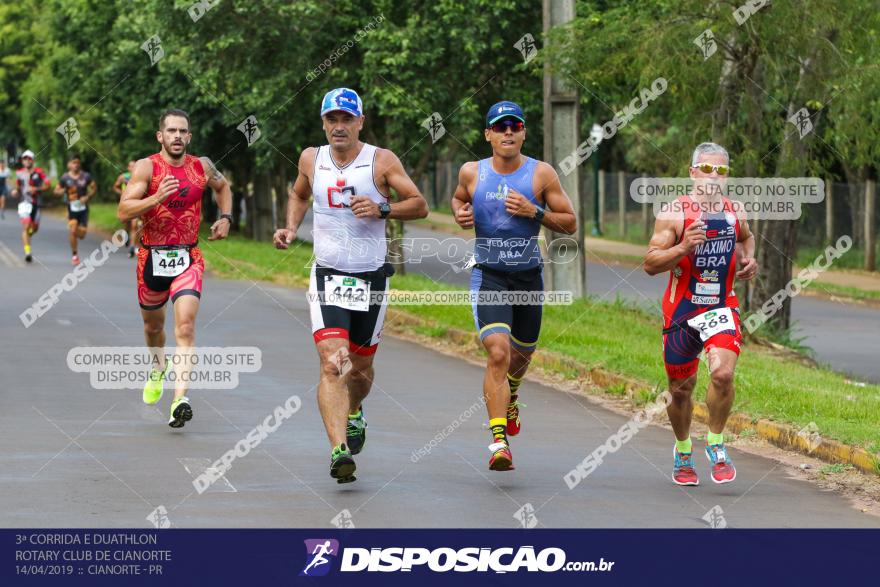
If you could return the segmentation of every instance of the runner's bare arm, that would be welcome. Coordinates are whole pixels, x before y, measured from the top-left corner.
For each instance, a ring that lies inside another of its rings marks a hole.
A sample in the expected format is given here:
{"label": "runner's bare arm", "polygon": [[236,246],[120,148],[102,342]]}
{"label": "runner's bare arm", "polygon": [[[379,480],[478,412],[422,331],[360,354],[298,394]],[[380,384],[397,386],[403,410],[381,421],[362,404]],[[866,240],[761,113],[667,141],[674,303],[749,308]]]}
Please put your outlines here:
{"label": "runner's bare arm", "polygon": [[148,190],[152,175],[152,162],[148,159],[141,159],[136,164],[131,178],[122,195],[118,206],[117,217],[120,221],[124,222],[140,216],[144,213],[165,201],[171,195],[177,191],[180,182],[168,174],[162,181],[156,193],[148,197],[144,197]]}
{"label": "runner's bare arm", "polygon": [[44,175],[41,178],[41,184],[34,189],[41,195],[43,195],[51,189],[50,182]]}
{"label": "runner's bare arm", "polygon": [[299,228],[311,202],[312,193],[311,180],[317,154],[317,148],[311,147],[303,151],[300,157],[297,176],[289,193],[288,210],[286,228],[295,231]]}
{"label": "runner's bare arm", "polygon": [[[390,203],[392,212],[386,218],[390,219],[409,220],[423,218],[428,215],[428,208],[427,203],[415,184],[406,172],[399,158],[389,150],[379,148],[376,153],[376,166],[385,185],[397,194],[398,201]],[[376,205],[376,214],[378,218],[378,205]]]}
{"label": "runner's bare arm", "polygon": [[536,181],[543,186],[543,195],[546,207],[542,225],[556,232],[567,234],[574,234],[577,229],[577,223],[572,204],[568,196],[562,187],[555,169],[550,165],[544,162],[539,162],[536,171]]}
{"label": "runner's bare arm", "polygon": [[124,174],[119,174],[112,188],[113,192],[120,196],[123,192],[122,185],[125,181]]}
{"label": "runner's bare arm", "polygon": [[755,258],[756,239],[754,235],[751,231],[741,204],[735,201],[735,211],[739,219],[740,225],[740,229],[738,241],[738,257],[740,268],[736,275],[736,279],[749,280],[755,277],[758,271],[758,264]]}
{"label": "runner's bare arm", "polygon": [[[232,194],[230,184],[211,160],[209,157],[199,157],[207,180],[207,185],[212,189],[220,214],[225,215],[231,215],[232,207]],[[211,241],[226,238],[232,223],[228,217],[222,217],[213,223],[210,229],[212,234],[207,239]]]}
{"label": "runner's bare arm", "polygon": [[84,199],[84,203],[88,202],[97,192],[97,183],[93,180],[88,184],[86,193]]}
{"label": "runner's bare arm", "polygon": [[[744,251],[752,253],[748,256],[754,255],[755,245],[755,238],[748,223],[745,211],[741,203],[736,201],[733,202],[735,212],[739,220],[740,228],[738,242],[744,244]],[[746,244],[751,240],[751,245]]]}
{"label": "runner's bare arm", "polygon": [[451,204],[454,218],[461,228],[468,229],[473,227],[473,218],[472,195],[470,191],[470,187],[476,177],[479,164],[476,162],[467,162],[460,168],[458,184],[452,197]]}
{"label": "runner's bare arm", "polygon": [[231,186],[227,180],[208,157],[200,157],[201,162],[207,179],[207,185],[213,190],[220,214],[231,214],[232,204],[232,197]]}
{"label": "runner's bare arm", "polygon": [[[659,218],[655,222],[654,232],[649,242],[648,249],[643,265],[646,272],[650,275],[654,275],[668,271],[675,267],[682,258],[690,252],[684,240],[677,244],[678,236],[677,226],[682,220]],[[697,221],[689,227],[688,232],[692,232],[693,227],[697,226],[704,242],[705,235]],[[700,238],[697,234],[693,238]]]}
{"label": "runner's bare arm", "polygon": [[296,238],[296,233],[309,207],[312,193],[310,178],[313,170],[317,153],[317,148],[309,147],[302,152],[299,160],[297,176],[289,192],[286,227],[276,230],[272,241],[277,249],[287,249],[289,244]]}

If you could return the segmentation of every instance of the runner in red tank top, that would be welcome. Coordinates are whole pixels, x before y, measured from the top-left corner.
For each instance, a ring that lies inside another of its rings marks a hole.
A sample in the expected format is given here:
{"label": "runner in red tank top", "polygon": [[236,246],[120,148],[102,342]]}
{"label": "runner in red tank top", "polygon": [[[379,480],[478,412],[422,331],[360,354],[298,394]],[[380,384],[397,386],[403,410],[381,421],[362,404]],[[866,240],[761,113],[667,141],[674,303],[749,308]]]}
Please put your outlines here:
{"label": "runner in red tank top", "polygon": [[[225,239],[231,224],[231,191],[229,185],[208,158],[185,154],[191,138],[188,115],[183,110],[167,110],[160,118],[156,137],[161,146],[160,152],[137,162],[121,197],[117,216],[123,223],[141,216],[143,222],[142,246],[138,251],[137,276],[138,299],[144,323],[146,342],[157,360],[144,388],[143,399],[146,404],[155,404],[161,399],[167,366],[163,350],[165,343],[164,327],[166,302],[170,298],[174,307],[175,335],[179,355],[185,355],[194,344],[195,322],[200,303],[204,263],[198,244],[202,195],[206,185],[213,190],[221,213],[220,218],[212,225],[209,240]],[[175,389],[169,425],[176,428],[181,427],[192,418],[192,409],[186,394],[186,375],[192,362],[183,359],[175,367]]]}
{"label": "runner in red tank top", "polygon": [[731,482],[735,477],[736,471],[723,443],[723,431],[734,400],[734,371],[741,346],[741,333],[738,303],[733,289],[734,277],[748,281],[757,274],[757,263],[754,258],[755,242],[738,204],[722,197],[723,184],[730,171],[728,151],[713,143],[704,143],[695,148],[689,175],[695,182],[693,193],[673,201],[672,212],[657,219],[644,264],[646,272],[652,275],[670,271],[670,280],[663,299],[664,328],[663,347],[671,400],[666,410],[676,437],[672,480],[679,485],[698,485],[699,481],[693,466],[690,430],[693,409],[692,394],[696,383],[700,352],[704,351],[711,376],[706,401],[709,412],[709,428],[706,450],[711,466],[711,479],[717,483]]}

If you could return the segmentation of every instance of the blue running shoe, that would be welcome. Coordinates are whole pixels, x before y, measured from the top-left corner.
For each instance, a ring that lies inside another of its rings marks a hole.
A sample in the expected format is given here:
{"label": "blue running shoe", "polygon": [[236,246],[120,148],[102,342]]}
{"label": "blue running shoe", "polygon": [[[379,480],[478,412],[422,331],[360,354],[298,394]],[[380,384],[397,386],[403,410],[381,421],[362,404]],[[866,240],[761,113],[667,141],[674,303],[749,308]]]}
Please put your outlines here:
{"label": "blue running shoe", "polygon": [[676,484],[686,486],[695,486],[699,485],[699,480],[693,465],[692,453],[681,453],[674,447],[673,456],[674,454],[674,466],[672,475],[672,479]]}

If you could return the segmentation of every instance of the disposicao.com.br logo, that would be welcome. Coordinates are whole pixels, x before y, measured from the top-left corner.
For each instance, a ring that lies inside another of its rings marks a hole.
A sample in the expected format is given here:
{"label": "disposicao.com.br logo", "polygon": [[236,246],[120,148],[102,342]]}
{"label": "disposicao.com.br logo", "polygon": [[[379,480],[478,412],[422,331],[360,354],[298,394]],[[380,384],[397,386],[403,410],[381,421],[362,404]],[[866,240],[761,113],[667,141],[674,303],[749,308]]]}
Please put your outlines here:
{"label": "disposicao.com.br logo", "polygon": [[[536,551],[533,546],[491,548],[487,547],[467,547],[458,549],[446,547],[432,549],[417,547],[398,547],[370,548],[350,547],[342,549],[339,572],[410,572],[419,567],[435,572],[482,572],[509,573],[521,571],[540,572],[573,571],[587,572],[596,571],[601,572],[610,571],[615,563],[602,558],[598,561],[567,561],[564,549],[552,547]],[[339,553],[338,541],[330,539],[311,539],[305,541],[307,553],[306,564],[300,576],[325,576],[331,568],[331,556],[335,558]]]}
{"label": "disposicao.com.br logo", "polygon": [[327,575],[331,567],[331,557],[335,558],[339,552],[339,542],[334,539],[305,539],[305,544],[307,556],[305,566],[299,576],[322,576]]}

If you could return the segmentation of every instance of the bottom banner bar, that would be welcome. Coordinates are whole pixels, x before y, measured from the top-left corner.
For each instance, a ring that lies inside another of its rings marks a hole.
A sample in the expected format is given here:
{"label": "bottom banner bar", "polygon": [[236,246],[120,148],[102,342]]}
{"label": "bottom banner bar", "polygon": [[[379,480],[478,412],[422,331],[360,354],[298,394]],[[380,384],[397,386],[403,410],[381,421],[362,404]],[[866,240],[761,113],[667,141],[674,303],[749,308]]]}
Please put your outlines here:
{"label": "bottom banner bar", "polygon": [[456,530],[291,529],[287,530],[203,529],[140,530],[136,529],[29,529],[0,531],[4,545],[2,585],[186,585],[190,586],[323,584],[380,585],[584,585],[589,584],[634,585],[636,581],[676,585],[684,581],[709,585],[830,585],[858,579],[876,583],[872,567],[880,540],[880,531],[866,530]]}

